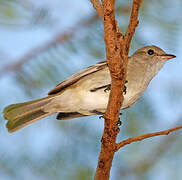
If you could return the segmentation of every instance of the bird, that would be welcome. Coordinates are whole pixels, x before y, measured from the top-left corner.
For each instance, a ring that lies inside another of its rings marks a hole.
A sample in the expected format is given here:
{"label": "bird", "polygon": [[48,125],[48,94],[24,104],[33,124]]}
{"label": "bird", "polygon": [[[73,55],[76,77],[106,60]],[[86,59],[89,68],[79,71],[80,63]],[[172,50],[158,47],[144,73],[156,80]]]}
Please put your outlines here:
{"label": "bird", "polygon": [[[71,76],[67,79],[58,84],[55,88],[50,91],[46,97],[35,100],[22,103],[14,104],[8,106],[3,110],[4,117],[7,121],[6,126],[9,132],[14,132],[32,123],[45,117],[53,114],[58,113],[56,118],[59,120],[64,120],[76,118],[93,115],[101,115],[105,113],[107,107],[111,86],[111,79],[110,72],[108,66],[107,61],[103,61],[91,66],[90,66]],[[122,93],[123,93],[124,98],[123,102],[121,106],[121,110],[127,108],[131,107],[141,96],[154,76],[156,75],[163,66],[167,60],[177,57],[174,55],[165,53],[162,49],[156,46],[152,45],[150,46],[146,46],[136,50],[132,56],[128,57],[127,69],[125,86]]]}

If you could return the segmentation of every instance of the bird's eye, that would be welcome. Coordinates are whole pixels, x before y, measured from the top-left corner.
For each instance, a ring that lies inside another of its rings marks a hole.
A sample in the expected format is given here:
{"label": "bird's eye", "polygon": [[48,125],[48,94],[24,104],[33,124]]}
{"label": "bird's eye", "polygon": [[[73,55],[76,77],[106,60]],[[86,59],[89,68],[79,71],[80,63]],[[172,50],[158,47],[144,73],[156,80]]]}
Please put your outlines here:
{"label": "bird's eye", "polygon": [[150,49],[149,49],[147,53],[150,55],[153,55],[154,54],[154,50]]}

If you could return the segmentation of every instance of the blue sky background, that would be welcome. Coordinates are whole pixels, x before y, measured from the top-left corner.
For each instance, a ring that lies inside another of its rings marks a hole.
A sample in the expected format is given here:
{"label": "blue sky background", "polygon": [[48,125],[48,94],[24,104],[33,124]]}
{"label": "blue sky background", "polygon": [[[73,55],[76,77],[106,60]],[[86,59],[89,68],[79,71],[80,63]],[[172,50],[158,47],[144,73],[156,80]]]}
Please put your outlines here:
{"label": "blue sky background", "polygon": [[[0,180],[3,179],[9,180],[13,179],[16,174],[16,179],[33,179],[38,180],[45,179],[45,177],[31,170],[31,164],[27,165],[24,154],[31,156],[32,169],[36,168],[37,164],[47,162],[50,157],[50,162],[57,160],[51,160],[52,154],[57,153],[64,154],[64,157],[59,157],[62,161],[60,168],[61,175],[67,179],[73,179],[69,173],[73,167],[71,165],[72,161],[79,162],[80,166],[87,160],[89,167],[96,168],[98,154],[100,147],[99,142],[102,134],[103,126],[103,121],[98,119],[98,117],[88,117],[89,120],[83,119],[60,122],[55,120],[55,115],[54,115],[29,126],[24,129],[13,134],[9,134],[6,129],[4,120],[1,121],[0,134],[0,158],[5,161],[10,161],[9,165],[10,173],[0,170]],[[182,70],[181,72],[182,63],[181,59],[182,55],[182,28],[180,27],[175,39],[166,39],[162,36],[165,34],[164,29],[161,29],[151,23],[140,14],[140,24],[136,31],[142,39],[143,45],[156,45],[162,48],[168,53],[174,54],[178,57],[167,62],[164,67],[152,81],[143,96],[152,104],[152,108],[155,113],[155,120],[151,122],[149,120],[146,130],[152,131],[165,129],[174,126],[177,121],[181,118],[182,99],[181,95],[182,87]],[[35,7],[48,7],[51,13],[49,18],[54,22],[52,25],[32,27],[27,25],[23,28],[20,26],[15,27],[7,26],[0,26],[0,69],[6,65],[17,61],[27,52],[36,47],[45,43],[50,40],[59,32],[63,33],[67,31],[80,21],[81,18],[85,18],[91,15],[94,11],[89,1],[81,0],[74,1],[70,0],[65,1],[61,1],[56,0],[52,1],[32,1]],[[0,109],[1,113],[4,107],[12,103],[16,103],[41,97],[46,95],[47,91],[54,87],[45,87],[39,90],[42,94],[35,94],[28,97],[23,88],[14,79],[14,72],[0,77],[1,96]],[[97,58],[94,62],[85,60],[88,56],[87,52],[78,51],[78,54],[71,54],[68,60],[65,59],[66,66],[71,70],[60,77],[60,81],[72,74],[77,72],[83,68],[98,62]],[[166,179],[170,177],[168,173],[168,169],[178,168],[177,165],[181,159],[178,156],[178,159],[171,157],[171,161],[167,158],[163,158],[158,164],[154,166],[148,174],[151,180]],[[171,4],[167,5],[168,13],[162,9],[156,10],[155,16],[165,16],[168,18],[171,13],[175,15],[181,14],[180,1],[176,1],[173,5],[176,8],[169,8]],[[130,166],[128,158],[124,156],[132,151],[127,147],[122,149],[116,156],[117,161],[121,158],[121,168],[123,167],[123,163],[127,161],[127,166]],[[119,163],[114,160],[111,179],[115,179],[117,172],[117,168]],[[154,141],[152,139],[144,142],[144,147],[146,147]],[[130,120],[125,113],[123,118],[127,120],[124,124],[124,128]],[[135,179],[136,175],[131,174],[124,179]],[[75,145],[78,146],[74,153],[69,148]],[[123,130],[119,138],[127,137]],[[10,170],[16,168],[16,164],[18,171],[14,174]],[[52,173],[58,169],[52,164]],[[141,147],[140,152],[144,151],[144,154],[151,149],[143,150]],[[131,155],[136,163],[138,157]],[[163,141],[163,137],[156,140],[156,142]],[[167,167],[165,167],[166,162],[172,163]],[[177,179],[182,177],[182,173],[178,175]],[[142,100],[134,106],[139,106]],[[130,145],[137,149],[137,145]],[[131,49],[132,53],[136,48],[135,47]],[[86,127],[86,132],[81,131]],[[99,26],[101,32],[103,26]],[[62,165],[65,171],[61,171]],[[151,6],[151,11],[155,11]],[[180,131],[177,136],[181,136]],[[94,128],[94,134],[91,133]],[[52,177],[46,177],[48,180]],[[120,157],[119,153],[124,157]],[[20,162],[23,158],[23,163]],[[86,151],[83,150],[87,147]],[[150,123],[153,123],[152,127]],[[91,135],[87,137],[87,134]],[[75,126],[76,130],[73,129]]]}

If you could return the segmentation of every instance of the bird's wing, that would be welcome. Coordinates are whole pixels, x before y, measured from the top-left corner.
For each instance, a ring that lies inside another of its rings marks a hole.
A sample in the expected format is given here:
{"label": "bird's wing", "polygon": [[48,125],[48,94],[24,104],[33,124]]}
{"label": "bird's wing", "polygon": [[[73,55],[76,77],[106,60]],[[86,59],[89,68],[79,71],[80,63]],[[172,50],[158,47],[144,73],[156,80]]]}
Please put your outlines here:
{"label": "bird's wing", "polygon": [[98,71],[106,67],[107,66],[107,62],[105,61],[101,62],[100,62],[83,70],[73,75],[64,81],[63,81],[56,86],[55,88],[50,91],[49,91],[48,95],[56,94],[57,93],[71,85],[75,83],[82,78],[88,75]]}

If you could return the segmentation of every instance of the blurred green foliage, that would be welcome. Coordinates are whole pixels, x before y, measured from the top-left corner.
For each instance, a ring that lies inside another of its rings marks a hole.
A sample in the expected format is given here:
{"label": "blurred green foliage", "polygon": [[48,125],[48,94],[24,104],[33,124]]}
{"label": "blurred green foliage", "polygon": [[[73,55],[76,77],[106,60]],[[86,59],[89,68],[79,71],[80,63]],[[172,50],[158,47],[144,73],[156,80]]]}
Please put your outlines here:
{"label": "blurred green foliage", "polygon": [[1,27],[14,28],[28,28],[32,26],[39,25],[47,25],[47,26],[51,24],[53,20],[51,18],[49,14],[48,9],[44,8],[36,8],[31,1],[11,0],[0,0],[0,25]]}

